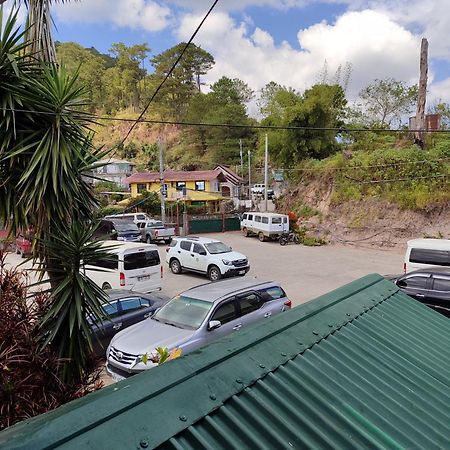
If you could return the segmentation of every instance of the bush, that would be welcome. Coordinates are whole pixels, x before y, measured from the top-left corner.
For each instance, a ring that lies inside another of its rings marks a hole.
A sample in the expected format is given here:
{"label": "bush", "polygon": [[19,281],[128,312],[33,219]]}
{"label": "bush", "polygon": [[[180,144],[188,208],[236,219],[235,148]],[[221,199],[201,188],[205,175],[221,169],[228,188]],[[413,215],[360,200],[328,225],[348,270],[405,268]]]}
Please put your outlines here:
{"label": "bush", "polygon": [[64,384],[57,375],[62,361],[58,357],[56,352],[49,346],[42,347],[42,343],[37,333],[41,320],[47,309],[46,295],[36,295],[31,303],[26,297],[25,273],[14,269],[6,269],[4,263],[4,255],[0,253],[0,315],[2,322],[0,329],[0,430],[23,420],[51,410],[67,402],[100,388],[102,384],[99,380],[101,369],[94,358],[89,362],[91,369],[81,382],[76,384]]}

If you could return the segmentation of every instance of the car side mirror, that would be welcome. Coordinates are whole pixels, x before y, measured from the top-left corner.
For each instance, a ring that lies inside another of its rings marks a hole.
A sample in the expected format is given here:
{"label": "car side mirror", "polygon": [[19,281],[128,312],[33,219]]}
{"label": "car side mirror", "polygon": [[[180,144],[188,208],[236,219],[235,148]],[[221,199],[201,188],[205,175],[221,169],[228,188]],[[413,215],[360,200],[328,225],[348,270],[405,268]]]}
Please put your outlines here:
{"label": "car side mirror", "polygon": [[208,327],[208,331],[210,331],[218,328],[221,327],[222,324],[221,323],[219,320],[213,320],[209,322]]}

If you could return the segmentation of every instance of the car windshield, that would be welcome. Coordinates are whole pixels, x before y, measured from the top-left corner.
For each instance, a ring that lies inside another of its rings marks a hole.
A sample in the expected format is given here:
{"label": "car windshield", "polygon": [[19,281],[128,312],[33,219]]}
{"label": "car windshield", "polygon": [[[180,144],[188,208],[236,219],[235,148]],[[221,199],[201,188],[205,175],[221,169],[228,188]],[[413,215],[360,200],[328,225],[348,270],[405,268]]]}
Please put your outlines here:
{"label": "car windshield", "polygon": [[205,246],[210,254],[214,254],[227,253],[232,251],[232,249],[225,244],[221,242],[215,242],[211,243],[205,244]]}
{"label": "car windshield", "polygon": [[153,320],[185,329],[198,329],[206,317],[213,303],[183,296],[177,296],[172,299],[157,312],[152,318]]}
{"label": "car windshield", "polygon": [[121,232],[134,231],[139,231],[137,227],[137,225],[132,222],[123,222],[116,221],[118,222],[114,222],[114,226],[116,230]]}

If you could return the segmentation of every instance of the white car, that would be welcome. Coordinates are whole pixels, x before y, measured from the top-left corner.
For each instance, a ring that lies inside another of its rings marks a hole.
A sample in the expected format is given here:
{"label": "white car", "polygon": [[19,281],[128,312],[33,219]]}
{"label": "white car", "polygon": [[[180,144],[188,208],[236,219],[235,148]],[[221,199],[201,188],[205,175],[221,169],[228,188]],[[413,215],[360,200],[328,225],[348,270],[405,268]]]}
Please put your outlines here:
{"label": "white car", "polygon": [[217,281],[223,277],[234,276],[238,275],[243,277],[250,269],[249,263],[246,256],[240,253],[233,251],[229,246],[218,240],[201,237],[184,237],[174,239],[167,250],[166,261],[174,274],[180,274],[184,270],[206,274],[211,281]]}

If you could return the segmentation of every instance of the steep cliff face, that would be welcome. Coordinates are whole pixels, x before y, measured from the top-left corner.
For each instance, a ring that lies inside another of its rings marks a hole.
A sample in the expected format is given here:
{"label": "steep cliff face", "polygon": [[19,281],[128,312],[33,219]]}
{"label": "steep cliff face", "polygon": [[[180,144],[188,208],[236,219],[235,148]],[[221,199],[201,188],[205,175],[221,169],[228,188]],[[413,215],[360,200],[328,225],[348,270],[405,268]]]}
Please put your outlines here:
{"label": "steep cliff face", "polygon": [[378,198],[370,197],[342,202],[336,202],[334,192],[334,178],[320,178],[304,184],[290,184],[286,191],[277,202],[278,210],[284,212],[294,211],[299,217],[299,223],[305,226],[312,234],[325,238],[331,243],[340,243],[352,245],[378,247],[404,247],[406,241],[415,238],[427,237],[450,238],[450,206],[449,202],[431,205],[428,209],[417,211],[402,209],[394,203]]}

